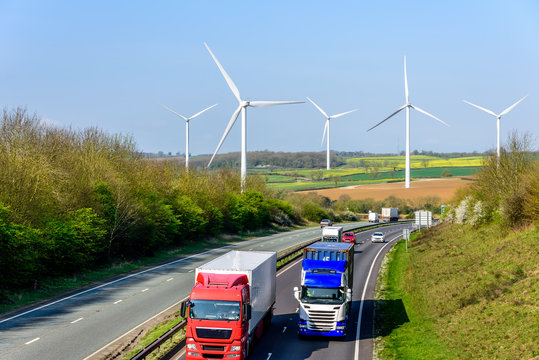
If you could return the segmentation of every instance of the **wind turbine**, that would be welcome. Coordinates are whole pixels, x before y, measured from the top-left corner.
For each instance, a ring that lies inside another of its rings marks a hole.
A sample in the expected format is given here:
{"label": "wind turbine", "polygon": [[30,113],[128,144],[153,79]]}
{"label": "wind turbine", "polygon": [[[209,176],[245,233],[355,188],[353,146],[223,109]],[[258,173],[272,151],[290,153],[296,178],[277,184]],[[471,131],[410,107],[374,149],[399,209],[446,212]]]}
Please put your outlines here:
{"label": "wind turbine", "polygon": [[463,101],[468,104],[475,107],[496,117],[497,119],[497,153],[498,159],[500,156],[500,135],[501,117],[507,114],[508,113],[528,96],[529,95],[526,95],[515,103],[509,107],[507,108],[499,114],[497,114],[492,111],[464,100]]}
{"label": "wind turbine", "polygon": [[405,93],[406,103],[385,119],[366,131],[369,131],[375,128],[404,109],[406,109],[406,147],[405,170],[405,188],[410,188],[410,107],[438,121],[447,126],[449,126],[448,124],[429,113],[411,104],[409,100],[409,96],[407,79],[406,64],[406,57],[404,57],[404,71],[405,89]]}
{"label": "wind turbine", "polygon": [[188,170],[189,164],[189,122],[206,111],[218,105],[216,104],[213,105],[195,114],[190,117],[186,117],[182,115],[163,105],[161,105],[162,107],[181,118],[185,120],[186,124],[186,167]]}
{"label": "wind turbine", "polygon": [[314,101],[307,97],[307,98],[322,114],[326,119],[323,136],[321,144],[322,147],[327,132],[327,170],[330,170],[330,120],[333,119],[337,118],[350,113],[357,111],[357,109],[334,115],[329,116],[326,112],[317,105]]}
{"label": "wind turbine", "polygon": [[232,115],[219,143],[215,151],[208,164],[209,167],[239,115],[240,111],[242,115],[242,128],[241,133],[242,137],[241,150],[241,187],[243,192],[245,187],[247,172],[246,147],[246,111],[247,107],[259,107],[279,105],[303,103],[303,101],[252,101],[242,100],[238,89],[232,80],[206,43],[204,43],[205,46],[214,60],[232,92],[238,101],[239,105]]}

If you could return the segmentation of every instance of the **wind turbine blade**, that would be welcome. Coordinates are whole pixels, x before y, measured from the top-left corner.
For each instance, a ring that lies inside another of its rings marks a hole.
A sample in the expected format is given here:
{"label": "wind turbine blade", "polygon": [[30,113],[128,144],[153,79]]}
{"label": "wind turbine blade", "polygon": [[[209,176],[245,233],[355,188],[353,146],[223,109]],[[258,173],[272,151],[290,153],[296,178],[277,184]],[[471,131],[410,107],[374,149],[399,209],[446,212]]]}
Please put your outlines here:
{"label": "wind turbine blade", "polygon": [[331,116],[332,119],[334,119],[350,113],[357,111],[359,109],[356,109],[342,113],[334,115]]}
{"label": "wind turbine blade", "polygon": [[499,116],[496,114],[492,111],[482,107],[469,102],[465,100],[462,101],[464,102],[479,109],[492,115],[496,117]]}
{"label": "wind turbine blade", "polygon": [[329,117],[326,112],[319,107],[316,103],[309,98],[307,96],[307,98],[323,115],[327,118],[325,119],[329,118]]}
{"label": "wind turbine blade", "polygon": [[424,110],[421,109],[415,106],[411,105],[412,108],[434,119],[438,121],[447,126],[449,126],[448,124],[440,119],[429,113]]}
{"label": "wind turbine blade", "polygon": [[190,120],[189,119],[179,114],[173,110],[164,105],[161,105],[163,108],[178,116],[179,117],[180,117],[186,121]]}
{"label": "wind turbine blade", "polygon": [[219,104],[215,104],[197,113],[189,118],[189,120],[193,119],[200,115],[206,111],[218,105]]}
{"label": "wind turbine blade", "polygon": [[408,105],[409,101],[409,94],[407,78],[406,61],[406,55],[404,58],[404,71],[405,89],[405,94],[406,102]]}
{"label": "wind turbine blade", "polygon": [[525,99],[528,95],[526,95],[515,103],[503,111],[500,115],[501,117],[509,112],[516,106]]}
{"label": "wind turbine blade", "polygon": [[228,74],[222,66],[218,60],[205,42],[204,43],[204,44],[207,49],[212,57],[219,68],[229,87],[238,101],[241,102],[240,94],[238,89]]}
{"label": "wind turbine blade", "polygon": [[216,149],[207,166],[208,167],[210,166],[215,156],[219,150],[223,143],[226,137],[237,119],[242,108],[240,104],[233,114],[228,124]]}
{"label": "wind turbine blade", "polygon": [[321,145],[322,147],[325,139],[325,138],[329,125],[329,119],[327,119],[325,125],[323,134],[322,143],[321,141]]}
{"label": "wind turbine blade", "polygon": [[257,107],[261,107],[277,105],[296,104],[301,103],[305,103],[302,101],[250,101],[248,106]]}
{"label": "wind turbine blade", "polygon": [[369,129],[368,128],[367,132],[375,128],[395,115],[404,109],[409,105],[406,104],[402,106],[399,109],[383,120]]}

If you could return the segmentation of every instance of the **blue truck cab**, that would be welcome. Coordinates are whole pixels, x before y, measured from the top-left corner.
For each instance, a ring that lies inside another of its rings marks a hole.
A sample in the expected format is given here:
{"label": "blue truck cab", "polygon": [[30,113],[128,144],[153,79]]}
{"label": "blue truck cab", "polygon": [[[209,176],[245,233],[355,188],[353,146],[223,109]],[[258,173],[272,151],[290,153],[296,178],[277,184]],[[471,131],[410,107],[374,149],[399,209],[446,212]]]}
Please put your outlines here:
{"label": "blue truck cab", "polygon": [[304,249],[304,258],[302,262],[301,283],[301,288],[294,287],[294,296],[300,302],[299,318],[298,323],[300,336],[306,336],[310,335],[319,336],[342,337],[346,336],[346,328],[352,300],[354,245],[349,243],[340,243],[318,242]]}

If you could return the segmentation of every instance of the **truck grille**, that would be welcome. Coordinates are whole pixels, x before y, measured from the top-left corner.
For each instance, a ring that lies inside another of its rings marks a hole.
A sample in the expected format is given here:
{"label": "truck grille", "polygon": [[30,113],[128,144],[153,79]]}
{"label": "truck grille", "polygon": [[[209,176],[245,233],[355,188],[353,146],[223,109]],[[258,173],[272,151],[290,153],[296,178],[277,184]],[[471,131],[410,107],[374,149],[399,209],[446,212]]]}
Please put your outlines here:
{"label": "truck grille", "polygon": [[225,346],[218,346],[206,345],[202,345],[202,350],[211,351],[225,351]]}
{"label": "truck grille", "polygon": [[220,359],[224,358],[224,354],[210,354],[202,353],[202,357],[208,359]]}
{"label": "truck grille", "polygon": [[318,331],[331,331],[335,330],[336,326],[336,311],[326,310],[306,310],[309,316],[309,320],[307,322],[307,326],[309,330]]}
{"label": "truck grille", "polygon": [[213,339],[228,339],[231,337],[232,333],[232,329],[214,328],[205,328],[197,327],[196,329],[196,333],[198,337],[202,338]]}

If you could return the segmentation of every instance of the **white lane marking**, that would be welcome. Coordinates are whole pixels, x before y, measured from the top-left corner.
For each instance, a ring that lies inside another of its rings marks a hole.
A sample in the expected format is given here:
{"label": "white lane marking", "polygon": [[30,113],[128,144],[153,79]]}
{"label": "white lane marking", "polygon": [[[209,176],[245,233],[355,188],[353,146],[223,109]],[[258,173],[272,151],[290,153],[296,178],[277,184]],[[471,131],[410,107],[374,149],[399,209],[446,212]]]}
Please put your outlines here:
{"label": "white lane marking", "polygon": [[356,333],[355,348],[354,360],[359,360],[359,341],[361,326],[361,322],[364,300],[366,293],[367,288],[372,271],[377,259],[377,258],[384,248],[392,243],[395,239],[400,239],[401,235],[398,236],[391,240],[382,247],[378,252],[373,260],[369,271],[366,280],[361,299]]}
{"label": "white lane marking", "polygon": [[192,269],[188,271],[190,273],[194,271],[194,269]]}
{"label": "white lane marking", "polygon": [[170,278],[166,280],[168,282],[173,280],[173,278]]}
{"label": "white lane marking", "polygon": [[286,330],[287,328],[285,325],[282,331],[283,334]]}
{"label": "white lane marking", "polygon": [[124,300],[119,300],[115,302],[112,304],[117,304],[123,301]]}
{"label": "white lane marking", "polygon": [[271,358],[272,354],[273,353],[268,353],[268,356],[266,360],[269,360]]}
{"label": "white lane marking", "polygon": [[40,338],[38,337],[34,339],[25,343],[27,345],[28,345],[36,341],[40,340]]}
{"label": "white lane marking", "polygon": [[299,311],[299,307],[298,307],[295,312],[298,313]]}
{"label": "white lane marking", "polygon": [[120,278],[115,280],[78,293],[72,295],[55,301],[13,316],[3,320],[0,320],[0,324],[8,321],[42,309],[50,306],[67,300],[72,298],[107,286],[127,279],[133,277],[167,266],[175,264],[189,259],[198,256],[221,249],[226,248],[231,246],[228,245],[223,247],[205,251],[203,252],[194,254],[187,257],[164,264],[148,269]]}
{"label": "white lane marking", "polygon": [[[174,307],[176,307],[184,301],[188,299],[188,297],[186,297],[179,301],[180,302],[175,303],[159,313],[142,323],[137,325],[131,329],[110,342],[85,358],[82,360],[88,360],[108,347],[112,344],[116,342],[127,334],[140,327],[164,313]],[[185,351],[185,347],[184,350],[182,351]]]}
{"label": "white lane marking", "polygon": [[251,251],[254,249],[252,248],[247,249],[250,251]]}
{"label": "white lane marking", "polygon": [[146,289],[141,290],[141,292],[145,292],[149,290],[149,288],[144,288]]}
{"label": "white lane marking", "polygon": [[74,324],[84,319],[85,318],[81,317],[71,322],[71,324]]}
{"label": "white lane marking", "polygon": [[289,269],[293,267],[299,262],[303,260],[301,257],[300,259],[295,262],[294,263],[290,265],[286,265],[287,267],[283,270],[279,272],[276,276],[278,277],[282,274]]}

